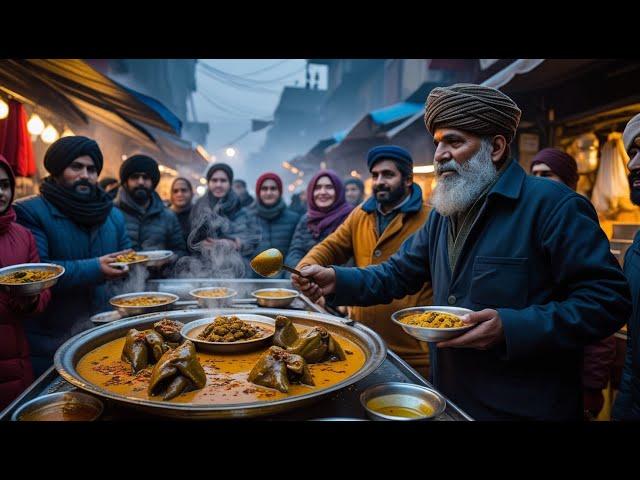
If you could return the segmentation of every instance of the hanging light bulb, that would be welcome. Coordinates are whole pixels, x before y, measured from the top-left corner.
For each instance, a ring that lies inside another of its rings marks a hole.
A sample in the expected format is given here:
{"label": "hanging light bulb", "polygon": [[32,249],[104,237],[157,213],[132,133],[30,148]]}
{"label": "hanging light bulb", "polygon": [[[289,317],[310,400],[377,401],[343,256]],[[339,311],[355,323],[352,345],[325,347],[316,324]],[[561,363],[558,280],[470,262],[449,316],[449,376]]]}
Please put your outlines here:
{"label": "hanging light bulb", "polygon": [[28,121],[27,126],[29,133],[33,135],[40,135],[43,131],[45,127],[44,123],[38,115],[34,113]]}
{"label": "hanging light bulb", "polygon": [[41,137],[42,141],[48,144],[50,144],[54,142],[59,138],[59,134],[57,130],[50,124],[42,131]]}
{"label": "hanging light bulb", "polygon": [[9,111],[9,107],[7,103],[1,98],[0,99],[0,119],[5,119],[8,115]]}
{"label": "hanging light bulb", "polygon": [[75,134],[72,130],[67,127],[66,126],[62,134],[61,133],[61,137],[74,136],[75,136]]}

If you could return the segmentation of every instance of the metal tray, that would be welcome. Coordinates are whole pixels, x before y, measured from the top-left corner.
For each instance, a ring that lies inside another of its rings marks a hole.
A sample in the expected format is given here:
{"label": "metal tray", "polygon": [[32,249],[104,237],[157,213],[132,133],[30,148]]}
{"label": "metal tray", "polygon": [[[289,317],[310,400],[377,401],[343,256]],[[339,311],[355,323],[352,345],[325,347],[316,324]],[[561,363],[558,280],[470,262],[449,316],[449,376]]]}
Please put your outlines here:
{"label": "metal tray", "polygon": [[245,312],[274,317],[278,315],[287,315],[298,324],[308,326],[322,325],[330,331],[338,332],[357,344],[365,353],[365,364],[355,373],[346,379],[332,386],[306,394],[278,400],[223,405],[215,404],[206,405],[183,404],[153,400],[145,400],[129,397],[108,391],[86,381],[76,370],[77,363],[88,352],[107,342],[124,336],[130,328],[142,329],[151,328],[153,323],[164,318],[178,320],[185,324],[205,317],[235,313],[236,309],[225,308],[166,312],[144,315],[111,323],[88,330],[71,338],[58,349],[54,357],[54,365],[58,372],[65,380],[88,393],[157,415],[180,418],[237,418],[258,416],[278,413],[309,404],[333,392],[349,386],[364,378],[378,368],[384,360],[386,353],[386,345],[376,332],[362,325],[348,326],[342,320],[327,314],[271,309],[260,309]]}

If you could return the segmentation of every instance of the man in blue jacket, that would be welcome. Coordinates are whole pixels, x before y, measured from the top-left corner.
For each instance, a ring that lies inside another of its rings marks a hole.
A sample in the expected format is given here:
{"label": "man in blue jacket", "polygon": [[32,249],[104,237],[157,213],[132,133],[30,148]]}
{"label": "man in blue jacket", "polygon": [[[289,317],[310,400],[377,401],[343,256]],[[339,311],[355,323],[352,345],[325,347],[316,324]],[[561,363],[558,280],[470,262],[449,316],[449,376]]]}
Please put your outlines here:
{"label": "man in blue jacket", "polygon": [[581,375],[583,346],[617,331],[631,312],[628,283],[609,249],[608,241],[588,200],[561,184],[528,176],[517,162],[509,160],[509,144],[514,137],[521,113],[514,101],[496,89],[475,85],[461,84],[432,90],[427,100],[425,121],[437,147],[434,158],[437,184],[432,196],[433,210],[424,226],[405,242],[398,253],[382,264],[358,269],[312,266],[302,269],[303,278],[295,278],[304,292],[315,299],[322,294],[335,294],[334,303],[366,305],[385,303],[417,291],[429,280],[434,288],[434,304],[467,307],[475,311],[463,318],[475,327],[460,336],[431,348],[433,384],[477,420],[512,419],[580,420],[583,416]]}
{"label": "man in blue jacket", "polygon": [[25,323],[35,376],[42,374],[52,363],[54,353],[60,345],[73,335],[93,326],[89,319],[91,315],[109,308],[108,301],[110,296],[104,281],[117,279],[127,275],[125,271],[109,266],[116,261],[116,256],[127,251],[130,247],[122,214],[114,208],[112,200],[98,185],[98,177],[103,165],[103,157],[98,145],[94,140],[81,136],[62,137],[50,146],[45,155],[44,166],[51,175],[45,178],[40,188],[40,195],[19,200],[14,206],[19,223],[31,230],[35,238],[41,261],[58,264],[65,268],[65,273],[52,289],[52,299],[47,310],[41,315]]}
{"label": "man in blue jacket", "polygon": [[[632,246],[626,251],[624,263],[624,271],[630,284],[633,303],[633,313],[629,318],[627,329],[627,347],[620,388],[613,407],[612,417],[617,420],[640,420],[640,307],[639,303],[640,293],[640,231],[635,236]],[[628,167],[630,171],[629,179],[631,199],[634,204],[640,205],[640,114],[632,118],[627,125],[623,133],[623,139],[629,159]]]}

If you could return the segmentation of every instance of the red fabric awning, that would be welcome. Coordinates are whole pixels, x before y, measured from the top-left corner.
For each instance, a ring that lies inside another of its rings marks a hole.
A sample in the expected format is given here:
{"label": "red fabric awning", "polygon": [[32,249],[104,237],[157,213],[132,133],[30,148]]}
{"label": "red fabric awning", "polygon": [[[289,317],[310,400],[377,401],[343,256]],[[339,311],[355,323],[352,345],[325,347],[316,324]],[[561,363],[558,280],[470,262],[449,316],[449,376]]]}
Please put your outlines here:
{"label": "red fabric awning", "polygon": [[9,100],[9,113],[6,119],[0,121],[0,152],[6,159],[11,166],[16,176],[28,177],[33,176],[36,172],[35,158],[29,133],[27,129],[27,116],[23,105],[15,100]]}

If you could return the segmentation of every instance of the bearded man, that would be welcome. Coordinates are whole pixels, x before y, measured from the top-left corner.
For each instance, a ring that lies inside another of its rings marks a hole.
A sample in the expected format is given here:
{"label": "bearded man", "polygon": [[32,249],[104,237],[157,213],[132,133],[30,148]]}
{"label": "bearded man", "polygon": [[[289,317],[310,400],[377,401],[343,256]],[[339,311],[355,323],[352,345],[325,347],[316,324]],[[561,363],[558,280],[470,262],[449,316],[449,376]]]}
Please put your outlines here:
{"label": "bearded man", "polygon": [[181,226],[177,216],[171,209],[166,207],[156,191],[157,186],[160,180],[160,173],[158,163],[152,158],[145,155],[133,155],[123,162],[120,169],[120,182],[122,186],[114,204],[123,212],[132,246],[136,250],[172,250],[177,257],[186,255],[187,249]]}
{"label": "bearded man", "polygon": [[[298,269],[308,265],[341,265],[353,258],[356,266],[361,267],[373,264],[379,264],[390,258],[399,249],[403,242],[418,230],[426,221],[430,210],[424,203],[420,186],[413,182],[413,159],[408,151],[396,145],[383,145],[375,147],[368,152],[367,163],[372,179],[373,195],[354,210],[334,232],[312,248],[298,264]],[[423,375],[428,376],[429,357],[427,344],[407,336],[400,327],[389,321],[391,314],[398,310],[416,305],[430,305],[432,300],[431,284],[427,281],[418,292],[387,304],[367,307],[354,307],[350,309],[350,317],[368,326],[381,335],[389,347]]]}
{"label": "bearded man", "polygon": [[97,143],[92,139],[82,136],[68,136],[58,140],[49,147],[44,157],[44,166],[51,175],[45,178],[40,187],[40,195],[21,199],[14,204],[18,222],[31,231],[35,239],[41,262],[59,264],[65,268],[65,273],[51,290],[52,299],[47,309],[42,315],[31,318],[24,323],[31,353],[31,360],[36,378],[51,366],[55,351],[71,336],[94,326],[89,319],[91,315],[109,309],[110,292],[106,283],[126,276],[127,272],[111,266],[119,254],[128,252],[131,244],[126,232],[125,221],[120,211],[114,208],[112,200],[98,185],[98,178],[103,166],[103,155]]}
{"label": "bearded man", "polygon": [[[634,307],[633,314],[628,318],[627,333],[627,346],[624,365],[619,392],[616,398],[612,412],[612,417],[617,420],[640,420],[640,310],[639,306],[640,284],[640,231],[635,235],[632,246],[626,252],[624,262],[624,271],[630,284]],[[629,121],[623,133],[623,140],[629,159],[628,166],[631,201],[636,205],[640,205],[640,113]]]}
{"label": "bearded man", "polygon": [[562,184],[528,176],[518,163],[510,159],[509,149],[522,112],[510,98],[496,89],[472,84],[460,84],[432,90],[426,102],[425,123],[436,144],[434,160],[437,184],[432,197],[433,210],[425,224],[386,262],[364,268],[307,266],[295,280],[304,293],[314,299],[326,294],[334,304],[378,305],[416,292],[427,282],[433,283],[434,304],[469,308],[474,311],[462,317],[473,328],[456,338],[430,346],[432,379],[436,387],[473,417],[480,420],[505,419],[582,420],[582,368],[583,346],[608,336],[620,328],[631,312],[629,287],[589,201]]}

